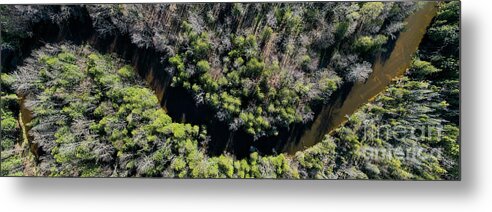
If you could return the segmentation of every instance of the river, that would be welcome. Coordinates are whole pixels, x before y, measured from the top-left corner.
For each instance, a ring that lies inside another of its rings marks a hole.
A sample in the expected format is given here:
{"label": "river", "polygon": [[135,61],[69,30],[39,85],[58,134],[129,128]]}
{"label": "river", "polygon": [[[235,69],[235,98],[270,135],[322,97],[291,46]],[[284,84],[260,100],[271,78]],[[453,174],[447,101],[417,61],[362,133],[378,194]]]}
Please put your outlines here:
{"label": "river", "polygon": [[346,122],[349,115],[353,113],[359,108],[372,100],[375,96],[383,91],[392,83],[394,79],[402,76],[410,65],[413,57],[431,22],[437,11],[437,2],[427,2],[420,9],[406,19],[407,24],[405,28],[399,35],[389,58],[383,60],[383,56],[378,56],[373,66],[373,71],[366,81],[355,83],[346,94],[337,96],[335,101],[329,105],[324,105],[320,113],[316,118],[310,129],[306,130],[298,142],[286,145],[284,151],[292,154],[296,152],[312,146],[321,141],[326,134],[330,133],[339,126]]}

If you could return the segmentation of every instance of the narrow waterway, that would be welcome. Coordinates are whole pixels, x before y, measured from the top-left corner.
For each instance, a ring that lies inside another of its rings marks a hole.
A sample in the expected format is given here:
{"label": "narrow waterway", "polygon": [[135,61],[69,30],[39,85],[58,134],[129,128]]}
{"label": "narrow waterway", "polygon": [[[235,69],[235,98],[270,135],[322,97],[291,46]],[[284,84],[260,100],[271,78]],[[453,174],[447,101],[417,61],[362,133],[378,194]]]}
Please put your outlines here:
{"label": "narrow waterway", "polygon": [[24,157],[25,156],[30,152],[37,158],[39,155],[38,149],[39,151],[38,144],[32,143],[28,133],[30,129],[30,125],[27,123],[30,123],[33,118],[33,114],[30,110],[25,107],[25,97],[21,97],[20,99],[19,118],[19,123],[21,128],[22,134],[22,139],[19,144],[20,145],[24,145],[24,143],[28,145],[29,145],[29,149],[25,149],[23,153]]}
{"label": "narrow waterway", "polygon": [[353,113],[364,104],[371,101],[376,95],[385,90],[388,85],[395,79],[403,75],[409,66],[414,55],[426,31],[437,11],[437,2],[427,2],[417,11],[406,19],[407,24],[405,30],[401,32],[388,59],[384,60],[379,56],[376,60],[373,66],[373,72],[365,82],[356,83],[346,92],[336,97],[337,99],[330,104],[324,105],[320,113],[316,118],[310,129],[306,130],[298,142],[286,145],[284,151],[292,154],[297,151],[305,149],[321,141],[326,134],[331,132],[346,121],[348,116]]}

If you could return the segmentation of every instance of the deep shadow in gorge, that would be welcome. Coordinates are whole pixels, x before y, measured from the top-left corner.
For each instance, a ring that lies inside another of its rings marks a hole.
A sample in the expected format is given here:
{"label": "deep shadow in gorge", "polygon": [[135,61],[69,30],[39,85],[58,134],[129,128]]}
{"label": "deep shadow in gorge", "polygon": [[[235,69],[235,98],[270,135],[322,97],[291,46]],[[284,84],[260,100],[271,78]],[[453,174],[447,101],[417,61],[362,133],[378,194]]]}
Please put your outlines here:
{"label": "deep shadow in gorge", "polygon": [[[314,113],[314,120],[304,124],[295,124],[279,129],[279,136],[262,137],[255,141],[253,137],[242,130],[231,132],[227,123],[219,121],[214,115],[214,110],[206,105],[196,105],[192,95],[185,89],[181,87],[171,87],[170,82],[172,78],[165,70],[169,63],[161,58],[163,54],[151,48],[142,48],[132,43],[130,35],[126,34],[115,34],[101,37],[92,26],[92,21],[84,6],[74,6],[80,12],[80,16],[72,17],[62,25],[49,22],[43,22],[33,25],[33,36],[22,41],[20,50],[16,52],[2,52],[2,64],[6,64],[5,68],[10,71],[22,63],[23,59],[29,56],[31,51],[48,43],[68,42],[79,45],[88,44],[101,53],[114,53],[132,65],[143,79],[145,79],[155,92],[163,107],[174,122],[183,122],[206,127],[207,133],[211,138],[207,148],[209,155],[219,155],[225,151],[233,153],[238,158],[247,157],[252,150],[257,151],[261,154],[273,154],[284,152],[294,153],[322,140],[321,134],[339,124],[329,120],[324,120],[323,117],[328,117],[335,111],[343,106],[346,98],[353,90],[354,84],[346,83],[333,94],[329,102],[325,105],[319,104],[312,105]],[[303,135],[312,128],[317,119],[316,130],[317,134],[307,146],[300,142]],[[390,57],[391,51],[383,56],[383,60]],[[392,50],[395,44],[391,42],[388,49]],[[325,62],[330,53],[325,51]]]}

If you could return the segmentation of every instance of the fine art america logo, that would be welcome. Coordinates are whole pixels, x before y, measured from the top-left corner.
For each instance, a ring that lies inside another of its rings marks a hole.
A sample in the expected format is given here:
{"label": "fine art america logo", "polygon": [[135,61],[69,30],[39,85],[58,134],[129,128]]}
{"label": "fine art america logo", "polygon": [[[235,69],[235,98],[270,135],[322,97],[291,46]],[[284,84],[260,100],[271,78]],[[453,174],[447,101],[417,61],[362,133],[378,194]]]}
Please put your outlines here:
{"label": "fine art america logo", "polygon": [[379,143],[380,140],[393,141],[389,143],[399,144],[401,145],[390,145],[382,146],[378,145],[368,146],[364,146],[359,149],[360,153],[365,158],[375,161],[394,160],[392,159],[412,161],[419,166],[422,161],[426,161],[433,158],[439,158],[442,153],[442,148],[424,148],[416,143],[437,143],[442,139],[443,125],[421,125],[418,127],[386,124],[382,125],[374,125],[367,121],[363,123],[363,135],[361,138],[364,143]]}

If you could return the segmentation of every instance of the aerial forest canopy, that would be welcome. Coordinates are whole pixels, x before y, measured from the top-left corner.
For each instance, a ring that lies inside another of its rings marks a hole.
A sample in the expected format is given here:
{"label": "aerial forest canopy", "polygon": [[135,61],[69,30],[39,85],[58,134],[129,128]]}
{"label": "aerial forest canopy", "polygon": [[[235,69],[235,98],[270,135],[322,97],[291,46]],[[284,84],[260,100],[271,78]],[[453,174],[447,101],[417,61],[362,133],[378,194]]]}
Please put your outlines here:
{"label": "aerial forest canopy", "polygon": [[[384,60],[391,51],[400,33],[407,28],[405,20],[426,4],[413,2],[325,2],[321,3],[218,3],[196,4],[120,4],[53,6],[48,5],[0,6],[2,64],[1,85],[1,176],[153,177],[214,178],[376,179],[459,179],[459,2],[436,3],[437,12],[404,76],[395,76],[393,83],[354,113],[347,115],[349,119],[311,146],[292,154],[282,153],[285,142],[296,142],[298,132],[310,126],[323,107],[350,90],[350,85],[364,83],[372,73],[377,59]],[[402,126],[408,132],[424,125],[429,133],[420,132],[419,136],[402,138],[373,131],[379,136],[368,136],[368,130]],[[221,146],[219,153],[210,151],[211,147]],[[398,151],[403,151],[406,157],[397,157]],[[407,156],[416,152],[415,158]]]}
{"label": "aerial forest canopy", "polygon": [[163,53],[163,57],[170,65],[165,69],[173,76],[171,86],[181,86],[189,91],[193,96],[196,104],[204,104],[214,109],[215,115],[219,120],[227,122],[230,130],[243,130],[257,138],[264,136],[277,135],[279,128],[288,127],[295,123],[305,123],[313,119],[312,104],[326,102],[343,81],[364,80],[371,71],[370,67],[374,54],[378,51],[404,27],[403,19],[415,9],[415,3],[332,3],[315,4],[248,4],[150,5],[130,5],[126,6],[110,5],[88,7],[94,27],[103,35],[114,33],[128,32],[131,36],[132,41],[140,47],[153,48]]}

